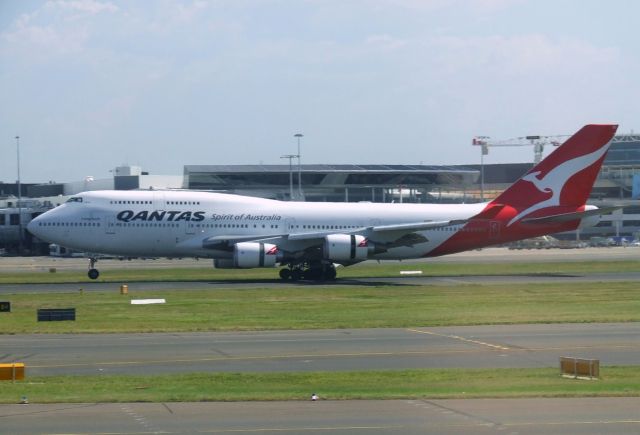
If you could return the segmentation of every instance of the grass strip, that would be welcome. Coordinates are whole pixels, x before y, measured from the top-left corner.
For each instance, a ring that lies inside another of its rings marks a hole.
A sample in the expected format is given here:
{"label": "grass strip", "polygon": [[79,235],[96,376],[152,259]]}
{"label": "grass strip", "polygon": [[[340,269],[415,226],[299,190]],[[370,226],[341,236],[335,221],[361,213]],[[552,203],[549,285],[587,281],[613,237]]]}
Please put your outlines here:
{"label": "grass strip", "polygon": [[[587,261],[581,262],[511,263],[493,263],[489,264],[471,263],[403,263],[395,262],[389,263],[357,265],[338,269],[339,278],[361,278],[396,277],[400,275],[400,271],[409,269],[419,271],[428,276],[508,275],[610,273],[635,272],[640,270],[640,261]],[[98,282],[114,282],[185,281],[244,281],[267,280],[279,281],[277,268],[267,269],[232,270],[205,268],[168,268],[166,269],[106,269],[102,271]],[[18,272],[0,273],[0,284],[59,283],[83,283],[94,282],[87,277],[85,271],[58,271],[51,273],[47,267]]]}
{"label": "grass strip", "polygon": [[[12,313],[0,313],[0,333],[105,333],[128,332],[192,332],[201,331],[369,328],[501,324],[611,322],[640,321],[640,293],[636,282],[611,282],[607,283],[555,283],[484,285],[368,286],[288,286],[272,288],[140,291],[130,291],[129,295],[120,295],[116,284],[112,292],[86,292],[82,294],[71,284],[68,293],[13,294],[3,296],[12,303]],[[76,322],[36,322],[37,308],[63,308],[76,307]],[[166,305],[130,305],[130,300],[138,298],[166,298]]]}
{"label": "grass strip", "polygon": [[549,368],[521,369],[428,369],[395,371],[258,373],[200,373],[152,376],[82,376],[36,377],[14,383],[3,382],[0,392],[0,403],[17,403],[25,395],[31,403],[76,402],[90,403],[107,402],[237,401],[307,400],[314,391],[323,399],[339,400],[356,399],[479,398],[558,397],[621,396],[636,396],[640,394],[640,367],[634,366],[601,367],[602,378],[598,380],[581,380],[561,378],[557,369]]}

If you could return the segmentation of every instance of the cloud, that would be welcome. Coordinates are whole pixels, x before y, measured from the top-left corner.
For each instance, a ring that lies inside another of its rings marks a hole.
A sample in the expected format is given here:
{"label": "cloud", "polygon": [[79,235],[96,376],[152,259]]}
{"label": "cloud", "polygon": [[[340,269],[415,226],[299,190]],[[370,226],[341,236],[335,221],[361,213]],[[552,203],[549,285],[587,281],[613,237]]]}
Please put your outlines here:
{"label": "cloud", "polygon": [[526,34],[528,35],[467,37],[447,36],[429,38],[425,43],[436,54],[437,62],[447,72],[487,71],[501,76],[526,74],[559,75],[571,74],[595,66],[611,68],[620,58],[619,49],[608,47],[599,47],[578,39],[554,38],[539,34]]}
{"label": "cloud", "polygon": [[388,34],[379,34],[377,35],[371,35],[366,38],[364,42],[368,45],[373,46],[380,48],[384,50],[394,50],[399,49],[404,47],[408,44],[407,40],[394,37]]}
{"label": "cloud", "polygon": [[366,0],[363,4],[368,5],[373,3],[377,9],[398,8],[419,12],[433,12],[447,10],[453,10],[472,9],[475,13],[488,12],[493,12],[518,6],[524,0],[374,0],[376,1]]}
{"label": "cloud", "polygon": [[94,0],[57,0],[53,1],[49,1],[45,4],[45,8],[52,9],[68,10],[69,11],[78,12],[85,15],[95,15],[104,12],[116,12],[120,9],[111,2],[102,2]]}
{"label": "cloud", "polygon": [[118,11],[118,7],[109,2],[101,2],[93,0],[62,0],[47,2],[40,8],[31,13],[20,14],[9,29],[0,35],[0,53],[5,56],[23,56],[32,61],[47,60],[57,56],[80,52],[84,50],[90,37],[95,30],[91,25],[89,20],[103,13],[114,13]]}

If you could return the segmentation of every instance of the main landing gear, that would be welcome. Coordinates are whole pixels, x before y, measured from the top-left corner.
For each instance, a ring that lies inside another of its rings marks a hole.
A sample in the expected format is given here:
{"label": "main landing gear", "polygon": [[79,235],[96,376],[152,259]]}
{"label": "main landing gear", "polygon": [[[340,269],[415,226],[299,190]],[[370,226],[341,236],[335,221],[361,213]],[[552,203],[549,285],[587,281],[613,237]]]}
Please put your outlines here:
{"label": "main landing gear", "polygon": [[318,264],[312,263],[314,264],[291,264],[286,268],[281,269],[279,273],[281,279],[285,281],[290,280],[294,281],[305,280],[320,281],[335,280],[337,276],[335,266],[332,264],[324,264],[320,263]]}
{"label": "main landing gear", "polygon": [[97,258],[92,257],[88,260],[90,260],[89,270],[88,273],[88,277],[93,280],[97,279],[99,276],[99,272],[95,267],[95,263],[97,262]]}

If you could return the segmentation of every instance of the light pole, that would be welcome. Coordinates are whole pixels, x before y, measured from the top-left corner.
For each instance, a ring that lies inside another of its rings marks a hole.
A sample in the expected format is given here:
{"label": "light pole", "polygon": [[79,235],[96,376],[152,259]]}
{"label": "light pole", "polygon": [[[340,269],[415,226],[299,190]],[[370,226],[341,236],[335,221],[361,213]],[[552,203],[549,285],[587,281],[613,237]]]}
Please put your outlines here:
{"label": "light pole", "polygon": [[298,168],[298,198],[300,199],[302,198],[301,177],[301,159],[300,144],[300,140],[303,136],[303,134],[299,133],[298,133],[293,136],[297,138],[297,146]]}
{"label": "light pole", "polygon": [[484,156],[489,153],[488,152],[488,148],[484,145],[482,145],[481,148],[481,167],[480,165],[481,171],[481,185],[480,196],[481,202],[484,202]]}
{"label": "light pole", "polygon": [[480,154],[481,158],[480,165],[480,198],[483,203],[484,201],[484,156],[488,155],[489,151],[488,136],[478,136],[473,138],[472,144],[480,146]]}
{"label": "light pole", "polygon": [[15,136],[16,141],[17,155],[17,180],[18,202],[18,216],[19,238],[19,243],[18,254],[21,255],[23,247],[22,221],[22,207],[21,188],[20,165],[20,136]]}
{"label": "light pole", "polygon": [[298,157],[299,159],[299,155],[287,154],[289,155],[284,155],[279,158],[285,159],[289,159],[289,181],[290,199],[288,200],[292,201],[293,199],[293,176],[292,163],[292,159]]}

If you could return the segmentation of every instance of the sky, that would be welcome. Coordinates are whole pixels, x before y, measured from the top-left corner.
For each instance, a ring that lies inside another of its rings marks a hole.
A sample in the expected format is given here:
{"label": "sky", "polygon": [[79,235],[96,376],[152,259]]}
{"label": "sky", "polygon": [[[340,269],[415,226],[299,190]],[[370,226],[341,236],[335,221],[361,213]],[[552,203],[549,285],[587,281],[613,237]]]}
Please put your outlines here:
{"label": "sky", "polygon": [[[479,149],[471,145],[472,137],[483,134],[497,140],[534,134],[547,135],[571,134],[587,123],[613,122],[620,124],[619,132],[640,131],[640,37],[637,30],[640,2],[631,0],[210,0],[121,0],[0,0],[0,181],[16,182],[16,135],[20,136],[22,182],[75,181],[88,177],[109,178],[111,169],[124,164],[137,165],[154,175],[181,175],[185,164],[283,164],[282,155],[297,153],[295,133],[301,133],[302,163],[405,164],[479,164]],[[492,148],[484,163],[532,162],[532,148]]]}

